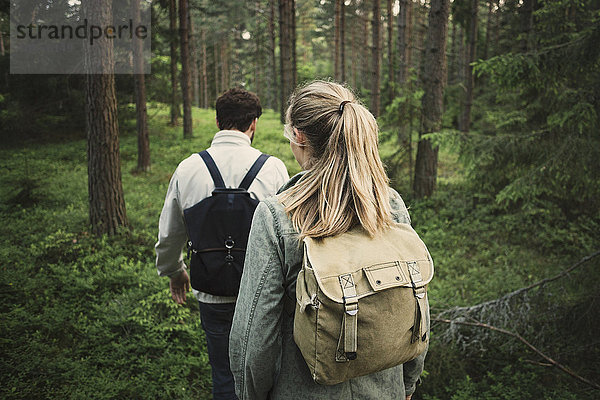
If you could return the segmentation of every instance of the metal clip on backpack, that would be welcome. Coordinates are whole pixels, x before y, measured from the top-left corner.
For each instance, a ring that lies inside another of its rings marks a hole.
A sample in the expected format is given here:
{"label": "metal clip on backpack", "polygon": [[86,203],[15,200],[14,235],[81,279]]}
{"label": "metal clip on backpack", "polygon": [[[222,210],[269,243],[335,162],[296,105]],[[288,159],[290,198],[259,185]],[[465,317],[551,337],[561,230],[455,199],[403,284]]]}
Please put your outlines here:
{"label": "metal clip on backpack", "polygon": [[227,188],[219,171],[213,159],[206,150],[199,153],[204,161],[212,177],[215,187],[212,195],[183,211],[188,235],[188,252],[191,256],[190,267],[191,284],[194,289],[207,293],[220,296],[234,296],[238,294],[249,233],[253,215],[259,201],[251,197],[248,189],[269,156],[265,154],[260,155],[243,179],[238,188]]}

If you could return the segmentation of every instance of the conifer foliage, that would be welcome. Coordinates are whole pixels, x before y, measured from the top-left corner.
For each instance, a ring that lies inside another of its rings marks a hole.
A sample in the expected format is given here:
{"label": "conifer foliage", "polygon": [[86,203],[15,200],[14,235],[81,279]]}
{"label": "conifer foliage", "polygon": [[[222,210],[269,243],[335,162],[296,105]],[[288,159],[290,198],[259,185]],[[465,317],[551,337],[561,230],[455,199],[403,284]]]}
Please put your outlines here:
{"label": "conifer foliage", "polygon": [[478,182],[483,196],[494,196],[497,201],[510,205],[542,206],[549,203],[569,216],[596,212],[600,207],[600,134],[600,68],[600,18],[598,1],[536,1],[536,7],[532,13],[533,29],[523,32],[520,39],[528,45],[485,60],[480,60],[474,68],[478,77],[490,80],[491,97],[487,113],[480,122],[478,134],[461,137],[462,154],[469,163],[473,182]]}

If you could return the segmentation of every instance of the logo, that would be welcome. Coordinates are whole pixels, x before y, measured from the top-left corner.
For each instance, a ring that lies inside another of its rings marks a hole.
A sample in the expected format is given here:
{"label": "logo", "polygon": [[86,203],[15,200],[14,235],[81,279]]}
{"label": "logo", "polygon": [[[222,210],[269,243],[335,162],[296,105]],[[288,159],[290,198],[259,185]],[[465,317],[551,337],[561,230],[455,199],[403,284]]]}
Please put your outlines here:
{"label": "logo", "polygon": [[[11,41],[10,52],[10,74],[91,74],[114,73],[119,74],[150,73],[151,39],[150,8],[152,3],[148,0],[138,0],[139,8],[132,7],[132,0],[102,0],[100,10],[91,10],[90,1],[72,0],[12,0],[10,16]],[[134,71],[134,54],[142,59],[142,71]],[[136,46],[140,51],[134,52]]]}

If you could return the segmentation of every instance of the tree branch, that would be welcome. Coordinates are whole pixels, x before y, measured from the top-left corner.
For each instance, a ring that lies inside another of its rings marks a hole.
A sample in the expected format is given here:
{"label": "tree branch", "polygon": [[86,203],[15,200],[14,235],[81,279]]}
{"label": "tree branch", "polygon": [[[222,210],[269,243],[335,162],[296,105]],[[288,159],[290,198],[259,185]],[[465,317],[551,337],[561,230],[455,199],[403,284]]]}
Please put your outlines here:
{"label": "tree branch", "polygon": [[593,253],[584,257],[570,267],[555,276],[541,280],[526,287],[521,288],[507,294],[499,298],[487,301],[473,306],[463,307],[457,307],[441,312],[438,316],[442,316],[448,312],[461,312],[466,313],[477,310],[489,305],[505,301],[515,296],[528,291],[536,287],[544,285],[548,283],[559,279],[567,275],[582,265],[600,255],[600,250],[598,250]]}
{"label": "tree branch", "polygon": [[[555,366],[572,377],[600,391],[600,385],[585,378],[577,374],[569,368],[561,364],[545,354],[535,347],[519,334],[515,332],[513,332],[487,324],[476,321],[476,322],[453,320],[435,318],[431,321],[452,324],[457,324],[478,327],[484,328],[501,333],[502,333],[517,339],[531,350],[547,361],[550,365]],[[571,268],[565,271],[573,270]]]}
{"label": "tree branch", "polygon": [[523,360],[526,362],[535,365],[546,367],[553,367],[553,365],[549,363],[545,363],[537,361],[529,360]]}

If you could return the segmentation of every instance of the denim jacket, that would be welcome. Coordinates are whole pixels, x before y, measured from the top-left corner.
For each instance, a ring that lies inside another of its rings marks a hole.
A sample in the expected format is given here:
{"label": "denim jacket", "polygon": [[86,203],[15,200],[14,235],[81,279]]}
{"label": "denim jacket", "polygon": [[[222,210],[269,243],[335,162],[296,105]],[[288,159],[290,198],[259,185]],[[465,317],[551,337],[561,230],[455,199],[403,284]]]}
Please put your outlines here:
{"label": "denim jacket", "polygon": [[[414,392],[417,381],[422,371],[426,351],[414,360],[399,366],[330,386],[319,385],[313,381],[308,368],[293,338],[296,278],[301,267],[303,254],[298,235],[277,197],[270,197],[260,203],[255,213],[250,234],[244,269],[230,336],[229,352],[231,369],[235,379],[236,392],[240,400],[270,399],[274,400],[371,399],[376,400],[401,399]],[[399,194],[390,187],[390,200],[395,222],[411,223],[405,204]],[[288,188],[298,181],[300,174],[292,178],[281,190]]]}

